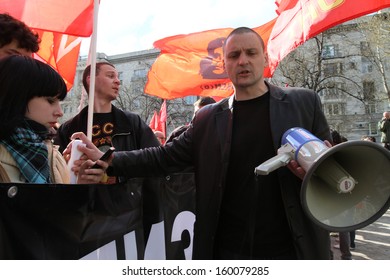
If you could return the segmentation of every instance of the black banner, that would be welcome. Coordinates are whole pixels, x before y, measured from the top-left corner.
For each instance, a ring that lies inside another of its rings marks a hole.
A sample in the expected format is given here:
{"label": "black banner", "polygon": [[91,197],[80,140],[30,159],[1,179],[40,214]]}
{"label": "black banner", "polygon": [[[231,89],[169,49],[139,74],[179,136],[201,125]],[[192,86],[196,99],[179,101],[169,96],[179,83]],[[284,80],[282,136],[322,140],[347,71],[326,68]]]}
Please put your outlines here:
{"label": "black banner", "polygon": [[0,259],[54,259],[58,260],[85,259],[190,259],[192,255],[193,224],[195,220],[195,190],[193,173],[181,173],[162,178],[138,178],[129,180],[125,183],[112,185],[40,185],[8,183],[0,184]]}

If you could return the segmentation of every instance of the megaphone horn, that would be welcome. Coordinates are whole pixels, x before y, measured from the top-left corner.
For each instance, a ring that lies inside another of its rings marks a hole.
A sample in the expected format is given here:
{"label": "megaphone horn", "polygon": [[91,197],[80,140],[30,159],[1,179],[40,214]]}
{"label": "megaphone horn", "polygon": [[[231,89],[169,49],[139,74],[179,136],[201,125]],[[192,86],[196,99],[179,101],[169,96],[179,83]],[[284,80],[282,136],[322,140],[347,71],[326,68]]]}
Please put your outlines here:
{"label": "megaphone horn", "polygon": [[351,231],[367,226],[379,218],[386,212],[390,205],[390,152],[378,144],[367,141],[350,141],[342,143],[330,148],[322,141],[303,128],[292,128],[285,132],[282,138],[282,146],[278,151],[278,155],[272,158],[255,168],[255,175],[266,175],[278,168],[287,164],[294,158],[306,172],[302,185],[301,194],[302,205],[307,215],[316,223],[327,230],[336,232]]}

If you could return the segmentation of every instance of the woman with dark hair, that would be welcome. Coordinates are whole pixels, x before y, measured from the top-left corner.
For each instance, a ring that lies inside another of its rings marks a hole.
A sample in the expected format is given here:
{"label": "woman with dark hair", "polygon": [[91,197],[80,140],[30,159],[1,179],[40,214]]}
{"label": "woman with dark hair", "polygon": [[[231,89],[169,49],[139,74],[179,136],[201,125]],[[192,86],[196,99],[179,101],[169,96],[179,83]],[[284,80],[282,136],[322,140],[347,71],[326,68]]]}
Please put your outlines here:
{"label": "woman with dark hair", "polygon": [[[66,96],[67,92],[65,83],[60,75],[49,65],[29,57],[13,55],[0,59],[0,182],[43,183],[69,183],[69,173],[67,169],[65,160],[59,152],[57,147],[51,143],[49,130],[55,126],[58,120],[63,114],[60,103]],[[78,183],[98,183],[104,174],[101,169],[88,169],[95,163],[91,161],[86,161],[80,171]]]}

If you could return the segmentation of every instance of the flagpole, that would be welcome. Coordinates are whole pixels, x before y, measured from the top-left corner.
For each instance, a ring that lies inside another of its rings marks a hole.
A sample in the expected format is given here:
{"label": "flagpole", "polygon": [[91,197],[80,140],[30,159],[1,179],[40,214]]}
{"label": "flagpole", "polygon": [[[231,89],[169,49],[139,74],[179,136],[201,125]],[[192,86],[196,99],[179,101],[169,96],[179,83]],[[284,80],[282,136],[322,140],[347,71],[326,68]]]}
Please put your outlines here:
{"label": "flagpole", "polygon": [[94,0],[94,9],[93,26],[93,30],[91,40],[90,53],[89,53],[91,64],[90,80],[89,91],[88,112],[87,127],[87,135],[88,139],[92,140],[93,111],[94,113],[94,94],[95,88],[96,66],[96,60],[97,30],[98,16],[99,4],[99,0]]}

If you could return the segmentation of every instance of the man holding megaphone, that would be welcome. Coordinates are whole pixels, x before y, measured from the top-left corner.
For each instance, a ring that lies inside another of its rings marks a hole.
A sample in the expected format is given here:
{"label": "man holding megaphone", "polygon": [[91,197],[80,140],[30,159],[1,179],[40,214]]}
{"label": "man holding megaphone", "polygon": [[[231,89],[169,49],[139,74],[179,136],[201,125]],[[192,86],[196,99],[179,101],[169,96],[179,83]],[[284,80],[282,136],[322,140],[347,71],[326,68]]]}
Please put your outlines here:
{"label": "man holding megaphone", "polygon": [[[205,107],[199,110],[186,131],[165,146],[134,151],[115,152],[107,172],[112,175],[118,175],[132,177],[165,175],[182,170],[189,166],[194,166],[196,181],[196,221],[194,226],[193,259],[272,259],[276,260],[299,259],[331,259],[331,253],[329,232],[316,224],[304,213],[300,198],[301,187],[305,172],[294,160],[290,160],[287,167],[282,167],[264,176],[258,176],[252,171],[260,164],[276,155],[284,132],[293,127],[301,127],[308,130],[321,140],[331,141],[330,131],[318,95],[312,90],[301,88],[275,86],[265,81],[263,73],[268,63],[264,42],[257,32],[249,28],[243,27],[232,31],[225,41],[223,47],[223,66],[235,88],[234,95],[217,103]],[[103,154],[97,149],[81,134],[73,134],[73,138],[79,137],[87,143],[87,147],[80,148],[91,160],[96,160]]]}

